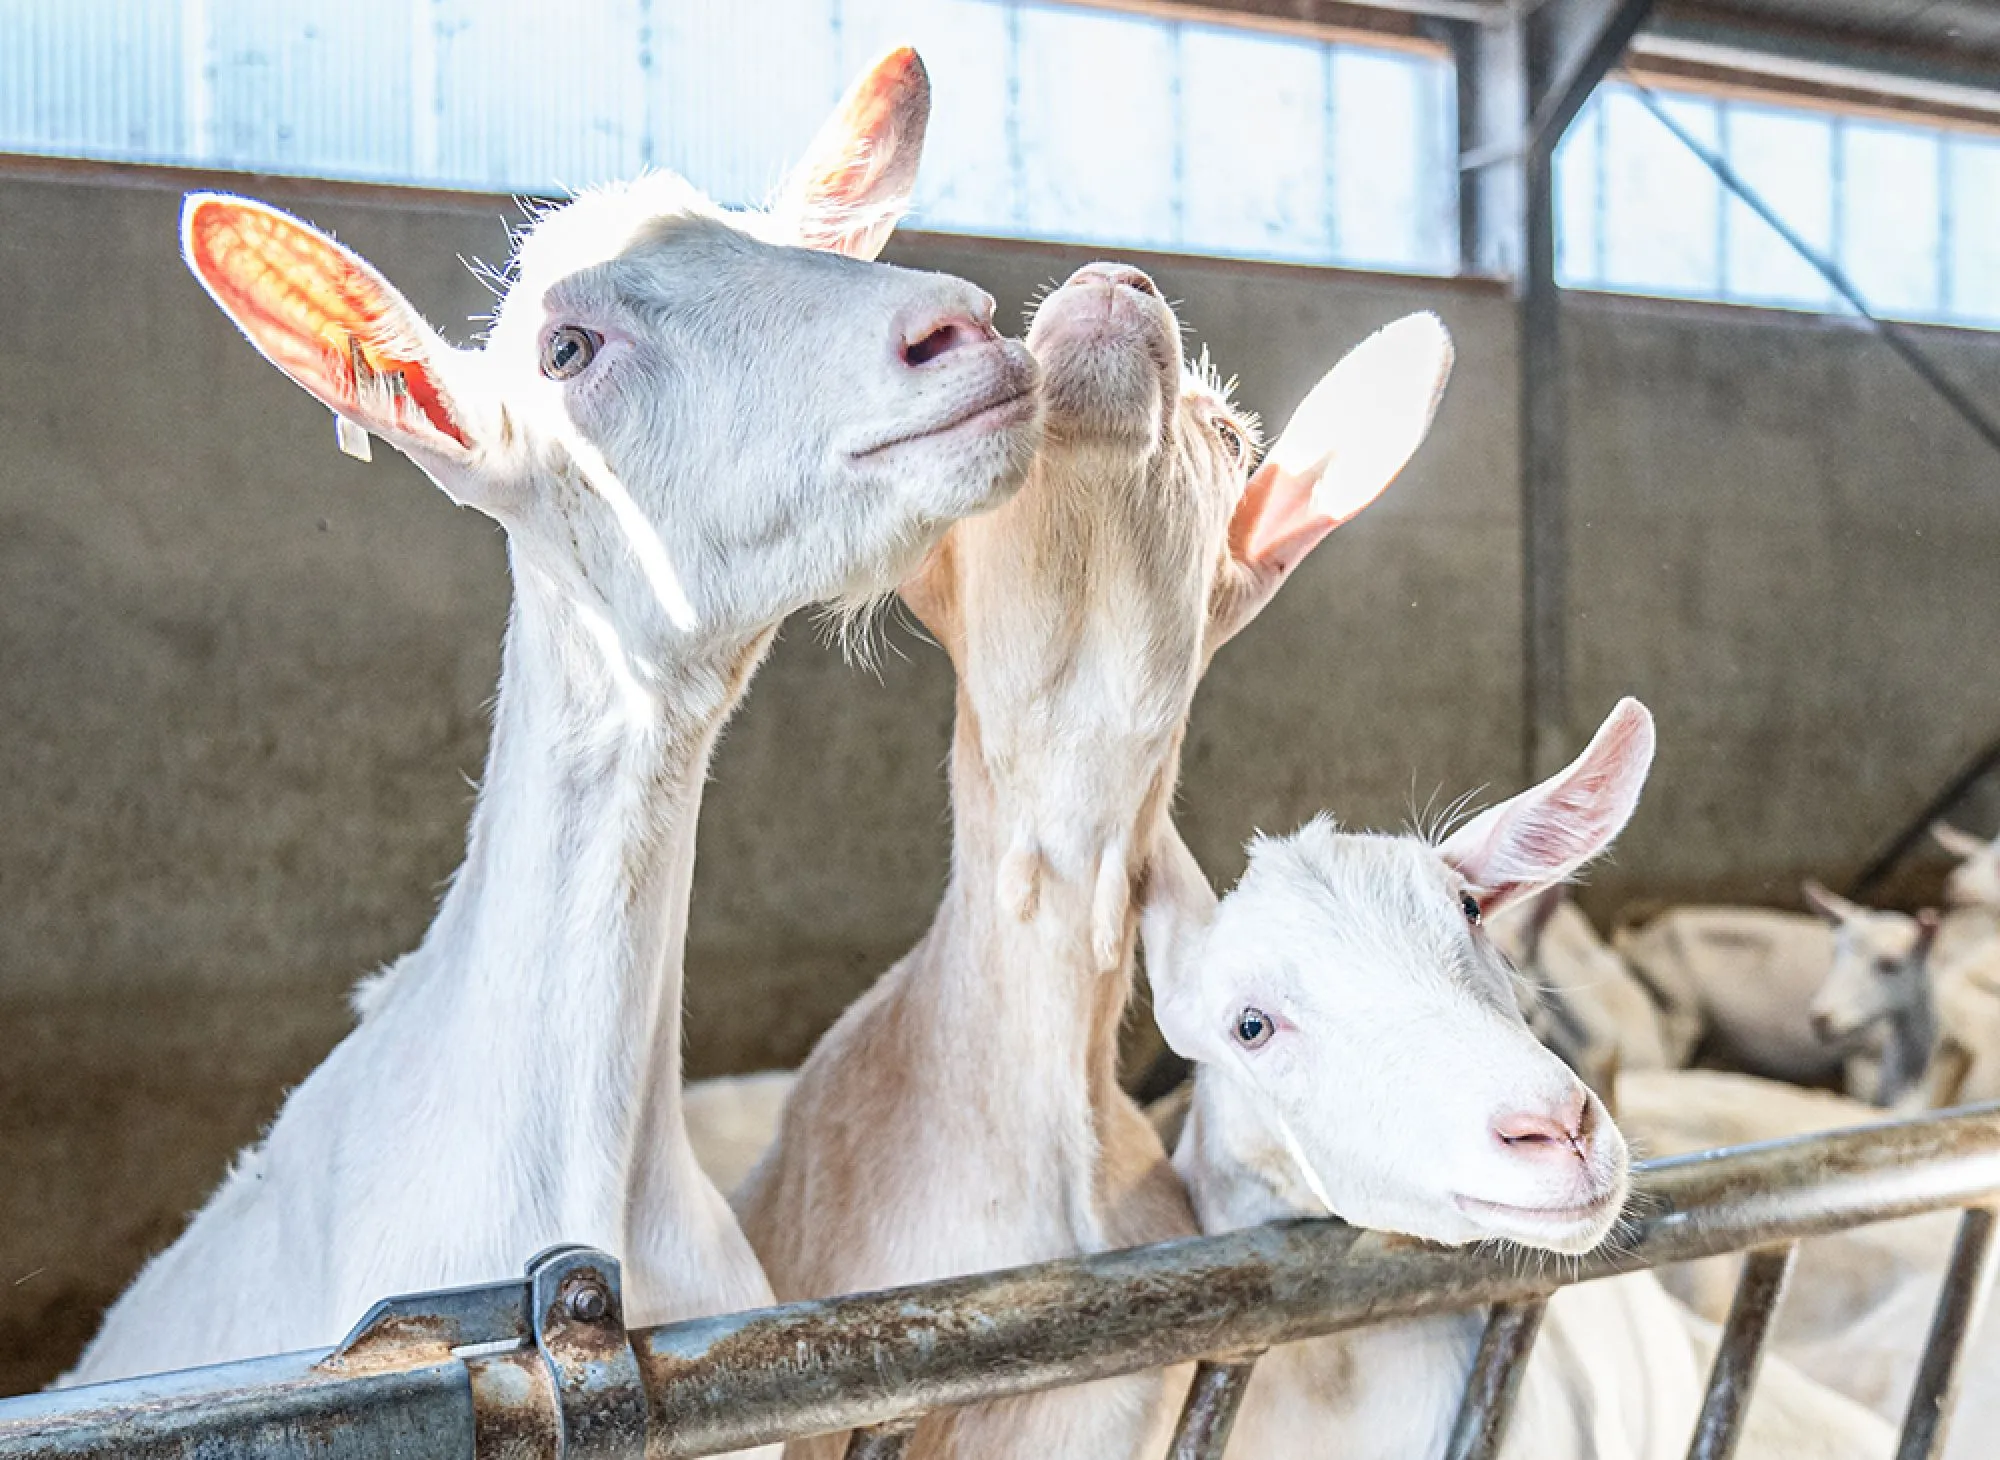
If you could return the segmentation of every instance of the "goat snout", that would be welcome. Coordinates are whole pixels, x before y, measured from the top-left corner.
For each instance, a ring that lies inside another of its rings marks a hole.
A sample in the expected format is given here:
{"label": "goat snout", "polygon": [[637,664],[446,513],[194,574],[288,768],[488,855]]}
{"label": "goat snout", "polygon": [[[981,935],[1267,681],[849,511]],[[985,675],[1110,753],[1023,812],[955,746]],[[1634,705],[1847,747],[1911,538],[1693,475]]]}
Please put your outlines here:
{"label": "goat snout", "polygon": [[1510,1154],[1532,1160],[1583,1159],[1586,1145],[1593,1135],[1595,1107],[1580,1084],[1559,1104],[1547,1108],[1506,1112],[1494,1119],[1491,1126],[1494,1139]]}
{"label": "goat snout", "polygon": [[908,367],[919,369],[954,351],[997,341],[998,335],[993,326],[994,302],[990,296],[977,292],[972,299],[910,316],[902,329],[900,357]]}

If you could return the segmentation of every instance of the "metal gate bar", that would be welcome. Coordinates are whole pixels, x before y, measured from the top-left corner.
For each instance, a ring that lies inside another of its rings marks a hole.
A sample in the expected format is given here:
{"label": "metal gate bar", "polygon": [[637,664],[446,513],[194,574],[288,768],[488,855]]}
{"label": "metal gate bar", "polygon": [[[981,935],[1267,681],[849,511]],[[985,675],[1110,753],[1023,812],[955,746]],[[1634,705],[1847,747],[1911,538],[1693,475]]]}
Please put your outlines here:
{"label": "metal gate bar", "polygon": [[1221,1460],[1256,1361],[1252,1359],[1235,1362],[1203,1360],[1197,1367],[1166,1460]]}
{"label": "metal gate bar", "polygon": [[1526,1363],[1546,1312],[1547,1298],[1495,1305],[1487,1321],[1445,1451],[1445,1460],[1488,1460],[1498,1453],[1526,1368]]}
{"label": "metal gate bar", "polygon": [[1794,1266],[1797,1248],[1795,1243],[1750,1252],[1740,1276],[1712,1367],[1703,1405],[1689,1451],[1689,1460],[1730,1460],[1740,1438],[1755,1380],[1776,1312]]}
{"label": "metal gate bar", "polygon": [[1950,1413],[1962,1374],[1963,1349],[1983,1309],[1995,1262],[1995,1209],[1989,1206],[1969,1208],[1963,1216],[1933,1318],[1932,1329],[1916,1376],[1896,1460],[1940,1460],[1944,1453]]}
{"label": "metal gate bar", "polygon": [[[1637,1168],[1638,1207],[1629,1243],[1580,1257],[1563,1277],[1525,1270],[1512,1253],[1439,1249],[1323,1221],[1300,1221],[893,1290],[668,1325],[629,1336],[643,1394],[647,1460],[681,1460],[801,1436],[911,1419],[928,1412],[1217,1355],[1237,1356],[1303,1338],[1392,1320],[1537,1299],[1570,1282],[1809,1237],[1867,1223],[2000,1200],[2000,1103],[1914,1120],[1659,1162]],[[452,1353],[449,1344],[518,1343],[530,1285],[514,1282],[447,1296],[455,1310],[494,1314],[495,1332],[425,1333],[417,1317],[438,1298],[403,1299],[388,1310],[402,1331],[425,1339],[406,1348],[398,1368],[365,1329],[347,1349],[277,1357],[0,1402],[0,1460],[204,1460],[224,1451],[317,1460],[376,1460],[385,1453],[449,1460],[549,1457],[560,1407],[547,1356],[534,1348]],[[1992,1225],[1968,1222],[1953,1270],[1959,1298],[1941,1313],[1926,1370],[1930,1407],[1950,1397],[1957,1350],[1977,1310],[1965,1280],[1990,1271]]]}
{"label": "metal gate bar", "polygon": [[917,1420],[912,1418],[854,1430],[844,1452],[845,1460],[901,1460],[916,1430]]}

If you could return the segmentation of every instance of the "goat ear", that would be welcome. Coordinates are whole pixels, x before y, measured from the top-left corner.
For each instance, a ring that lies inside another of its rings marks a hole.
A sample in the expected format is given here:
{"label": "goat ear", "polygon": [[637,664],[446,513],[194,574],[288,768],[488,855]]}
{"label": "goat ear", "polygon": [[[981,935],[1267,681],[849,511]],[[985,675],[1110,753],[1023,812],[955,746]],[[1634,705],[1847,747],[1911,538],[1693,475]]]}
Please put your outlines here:
{"label": "goat ear", "polygon": [[1915,916],[1918,927],[1918,936],[1912,952],[1912,960],[1918,963],[1929,958],[1942,927],[1942,917],[1936,908],[1919,909]]}
{"label": "goat ear", "polygon": [[287,213],[247,199],[198,192],[187,197],[182,214],[183,251],[187,264],[209,294],[265,358],[336,414],[409,452],[451,464],[468,461],[473,453],[473,435],[443,376],[454,353],[382,275],[358,256]]}
{"label": "goat ear", "polygon": [[1929,830],[1931,835],[1938,844],[1953,855],[1963,860],[1983,854],[1989,849],[1988,841],[1939,819],[1931,823]]}
{"label": "goat ear", "polygon": [[780,238],[801,246],[862,259],[877,257],[906,211],[916,181],[930,109],[929,75],[916,51],[906,46],[889,52],[854,84],[775,198],[770,211],[780,224]]}
{"label": "goat ear", "polygon": [[1606,850],[1626,825],[1637,804],[1655,753],[1655,731],[1651,713],[1635,698],[1621,700],[1577,759],[1557,775],[1474,818],[1445,841],[1438,851],[1469,883],[1489,914],[1568,877]]}
{"label": "goat ear", "polygon": [[1803,898],[1814,912],[1831,925],[1838,926],[1863,914],[1865,910],[1859,905],[1834,893],[1815,879],[1806,879],[1801,886]]}
{"label": "goat ear", "polygon": [[1274,595],[1292,569],[1333,530],[1362,511],[1387,488],[1426,437],[1449,375],[1454,354],[1451,339],[1437,315],[1419,312],[1390,324],[1350,351],[1313,388],[1250,479],[1231,519],[1228,559],[1211,614],[1210,649],[1217,647],[1248,624]]}
{"label": "goat ear", "polygon": [[1201,948],[1219,903],[1206,877],[1169,818],[1165,820],[1151,855],[1140,897],[1139,930],[1156,1023],[1169,1047],[1185,1058],[1198,1061],[1216,1059],[1219,1031],[1211,1027],[1216,1017],[1203,995]]}

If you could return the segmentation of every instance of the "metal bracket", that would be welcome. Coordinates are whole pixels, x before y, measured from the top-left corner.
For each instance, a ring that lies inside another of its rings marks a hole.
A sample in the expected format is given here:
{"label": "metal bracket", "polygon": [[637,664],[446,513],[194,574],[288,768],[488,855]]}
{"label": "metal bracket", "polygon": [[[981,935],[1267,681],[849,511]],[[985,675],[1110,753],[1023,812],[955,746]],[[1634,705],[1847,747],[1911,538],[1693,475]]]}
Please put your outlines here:
{"label": "metal bracket", "polygon": [[524,1345],[534,1338],[528,1305],[528,1285],[520,1279],[398,1296],[376,1302],[341,1342],[319,1364],[327,1368],[373,1367],[382,1364],[404,1365],[444,1358],[457,1349],[510,1342]]}
{"label": "metal bracket", "polygon": [[643,1460],[649,1412],[637,1360],[624,1324],[619,1263],[607,1254],[585,1247],[561,1246],[542,1253],[530,1263],[528,1273],[534,1341],[548,1367],[557,1395],[560,1454],[567,1460]]}
{"label": "metal bracket", "polygon": [[553,1391],[556,1453],[563,1460],[643,1460],[649,1414],[637,1361],[624,1325],[619,1263],[607,1254],[587,1247],[563,1244],[532,1258],[524,1279],[393,1297],[376,1303],[342,1342],[317,1365],[330,1370],[401,1368],[442,1361],[461,1349],[496,1346],[533,1347],[545,1363]]}

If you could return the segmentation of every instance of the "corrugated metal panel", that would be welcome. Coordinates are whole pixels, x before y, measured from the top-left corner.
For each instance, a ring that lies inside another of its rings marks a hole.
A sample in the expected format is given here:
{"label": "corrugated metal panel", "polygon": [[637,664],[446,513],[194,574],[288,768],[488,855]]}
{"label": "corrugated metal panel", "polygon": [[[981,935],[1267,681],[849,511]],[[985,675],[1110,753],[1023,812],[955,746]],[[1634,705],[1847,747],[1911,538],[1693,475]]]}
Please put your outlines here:
{"label": "corrugated metal panel", "polygon": [[154,161],[178,161],[189,156],[187,75],[182,46],[183,6],[172,0],[0,0],[0,146],[11,150]]}
{"label": "corrugated metal panel", "polygon": [[408,0],[342,0],[341,5],[294,6],[263,0],[208,0],[202,66],[209,83],[206,135],[192,139],[194,157],[221,167],[395,179],[413,175],[411,143],[412,90]]}
{"label": "corrugated metal panel", "polygon": [[915,217],[931,225],[1097,242],[1450,270],[1456,236],[1451,72],[1443,62],[1121,12],[1012,0],[346,0],[0,0],[0,148],[528,192],[554,192],[670,166],[727,203],[759,202],[806,145],[849,77],[892,44],[916,43],[932,71],[936,106]]}
{"label": "corrugated metal panel", "polygon": [[649,163],[647,63],[652,51],[645,22],[654,8],[643,0],[608,0],[555,4],[542,0],[430,0],[435,23],[437,179],[450,184],[518,191],[575,188],[635,174]]}
{"label": "corrugated metal panel", "polygon": [[785,164],[801,152],[838,98],[846,79],[840,70],[836,0],[771,0],[755,5],[658,4],[655,25],[659,38],[653,91],[658,160],[727,202],[760,202],[781,178]]}

